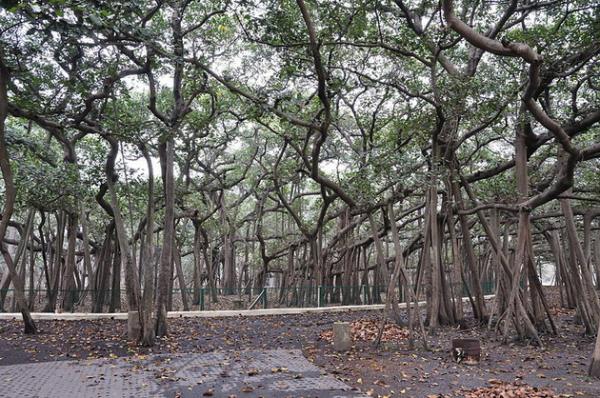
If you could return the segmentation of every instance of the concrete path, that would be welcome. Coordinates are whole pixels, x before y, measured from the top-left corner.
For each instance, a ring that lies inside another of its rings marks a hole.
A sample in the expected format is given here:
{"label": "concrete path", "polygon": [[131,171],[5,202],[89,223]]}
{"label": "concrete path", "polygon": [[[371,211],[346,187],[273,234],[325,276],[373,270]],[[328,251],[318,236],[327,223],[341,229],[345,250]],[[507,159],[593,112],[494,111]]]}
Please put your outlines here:
{"label": "concrete path", "polygon": [[[169,318],[183,318],[188,317],[201,318],[224,317],[249,316],[282,315],[314,313],[357,311],[380,310],[384,308],[383,304],[379,305],[359,305],[301,308],[284,308],[241,310],[218,310],[196,311],[175,311],[167,313]],[[127,313],[31,313],[34,320],[86,320],[109,319],[127,319]],[[0,313],[0,320],[21,319],[21,313]],[[406,303],[400,303],[399,308],[406,308]],[[495,295],[485,295],[485,299],[491,299]],[[463,298],[463,302],[468,302],[468,298]],[[424,301],[418,305],[426,305]]]}
{"label": "concrete path", "polygon": [[[353,305],[351,306],[315,307],[301,308],[283,308],[263,309],[241,310],[216,310],[194,311],[174,311],[168,312],[168,318],[177,318],[188,317],[201,318],[224,317],[249,316],[280,315],[314,313],[355,311],[372,310],[380,310],[384,308],[384,305]],[[85,320],[108,319],[127,319],[128,314],[126,313],[32,313],[33,319],[40,320]],[[22,317],[20,313],[0,313],[0,320],[21,319]]]}
{"label": "concrete path", "polygon": [[300,350],[257,350],[237,352],[217,352],[202,354],[180,354],[139,357],[74,361],[62,361],[6,366],[0,366],[0,397],[39,398],[59,397],[63,398],[130,397],[140,398],[149,397],[254,397],[296,397],[312,397],[327,398],[364,396],[351,390],[349,386],[329,375],[325,374],[303,356]]}

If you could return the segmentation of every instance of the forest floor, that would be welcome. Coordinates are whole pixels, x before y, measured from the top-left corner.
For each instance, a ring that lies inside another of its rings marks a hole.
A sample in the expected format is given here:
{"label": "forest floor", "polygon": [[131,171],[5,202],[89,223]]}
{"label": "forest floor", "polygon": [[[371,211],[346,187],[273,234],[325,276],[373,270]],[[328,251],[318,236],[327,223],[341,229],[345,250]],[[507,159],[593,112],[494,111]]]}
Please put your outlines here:
{"label": "forest floor", "polygon": [[[428,336],[430,351],[421,348],[409,349],[406,334],[401,331],[390,331],[389,341],[376,348],[371,340],[374,336],[373,327],[381,317],[381,311],[226,318],[191,318],[171,319],[169,323],[169,336],[158,340],[155,347],[148,350],[126,342],[126,322],[118,320],[80,321],[38,321],[39,335],[22,336],[20,322],[16,320],[0,322],[0,366],[50,361],[144,356],[150,354],[189,353],[205,353],[215,351],[238,351],[268,349],[300,349],[309,360],[330,374],[368,396],[431,397],[493,397],[491,390],[481,390],[486,387],[498,390],[511,390],[513,395],[506,393],[505,397],[600,397],[600,381],[586,377],[588,363],[595,339],[584,335],[582,327],[574,322],[574,311],[555,309],[555,320],[560,332],[559,336],[543,335],[544,350],[521,341],[502,344],[495,333],[475,326],[466,329],[442,328],[433,336]],[[482,357],[480,364],[473,366],[454,363],[450,355],[450,346],[452,338],[475,337],[481,339]],[[343,353],[334,352],[328,333],[335,321],[356,322],[358,337],[350,351]]]}

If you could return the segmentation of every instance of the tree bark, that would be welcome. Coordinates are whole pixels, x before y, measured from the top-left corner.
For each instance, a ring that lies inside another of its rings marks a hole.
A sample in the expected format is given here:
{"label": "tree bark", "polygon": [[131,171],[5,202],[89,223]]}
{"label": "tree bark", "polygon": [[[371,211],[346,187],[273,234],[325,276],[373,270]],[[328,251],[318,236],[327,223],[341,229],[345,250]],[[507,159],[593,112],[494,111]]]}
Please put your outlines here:
{"label": "tree bark", "polygon": [[167,137],[165,142],[160,144],[159,150],[161,165],[163,172],[163,181],[165,196],[165,215],[164,220],[163,243],[161,253],[158,284],[157,289],[156,314],[157,318],[156,323],[156,336],[164,336],[168,334],[167,319],[167,309],[173,257],[174,232],[174,177],[173,173],[174,159],[174,139],[172,135]]}
{"label": "tree bark", "polygon": [[77,215],[73,213],[67,213],[67,250],[65,262],[65,271],[63,276],[62,289],[61,291],[62,295],[62,299],[60,303],[63,311],[70,312],[74,311],[74,306],[76,299],[75,282],[74,278],[75,266],[75,252],[77,229]]}
{"label": "tree bark", "polygon": [[597,378],[600,378],[600,324],[597,330],[599,331],[597,334],[596,341],[591,361],[588,372],[589,376]]}
{"label": "tree bark", "polygon": [[142,346],[149,347],[154,345],[155,333],[155,328],[153,324],[152,312],[152,308],[154,296],[154,263],[153,244],[154,220],[154,177],[153,168],[150,156],[144,145],[140,147],[147,164],[148,174],[148,186],[146,214],[146,226],[144,244],[141,248],[143,255],[139,257],[144,260],[140,270],[143,274],[143,289],[142,304],[140,307],[140,318],[142,325],[141,341],[140,342]]}
{"label": "tree bark", "polygon": [[[118,146],[116,140],[112,139],[108,139],[111,146],[111,150],[106,165],[107,182],[115,225],[121,260],[121,266],[125,273],[126,296],[127,300],[128,311],[138,311],[140,298],[139,287],[139,277],[134,262],[129,242],[115,188],[116,175],[114,169],[114,164],[117,153]],[[121,278],[120,274],[115,277]]]}
{"label": "tree bark", "polygon": [[8,224],[13,214],[16,197],[16,190],[13,179],[13,175],[6,145],[5,134],[6,121],[8,114],[8,103],[7,88],[9,77],[9,73],[7,68],[4,63],[3,55],[0,51],[0,167],[4,183],[5,192],[4,205],[0,222],[0,249],[13,282],[15,298],[23,319],[25,334],[35,334],[37,329],[29,310],[24,293],[24,282],[17,273],[10,254],[4,242]]}

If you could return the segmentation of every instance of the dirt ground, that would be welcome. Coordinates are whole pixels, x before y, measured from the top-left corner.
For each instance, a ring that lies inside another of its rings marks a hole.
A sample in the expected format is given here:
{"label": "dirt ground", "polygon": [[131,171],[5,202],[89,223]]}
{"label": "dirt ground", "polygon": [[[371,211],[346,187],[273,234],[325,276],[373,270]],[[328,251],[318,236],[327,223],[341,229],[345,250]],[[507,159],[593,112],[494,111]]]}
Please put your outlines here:
{"label": "dirt ground", "polygon": [[[376,349],[371,341],[355,341],[353,348],[345,353],[335,353],[330,342],[322,338],[336,321],[379,320],[382,314],[378,311],[342,313],[253,317],[241,318],[183,318],[170,320],[168,337],[159,340],[156,346],[150,349],[141,348],[127,342],[125,338],[126,322],[116,320],[88,321],[38,321],[40,333],[34,336],[22,336],[20,321],[1,321],[0,326],[0,366],[21,363],[179,352],[207,352],[215,350],[239,350],[263,348],[301,348],[308,359],[345,382],[370,396],[391,397],[455,397],[468,396],[467,390],[498,384],[502,381],[553,390],[559,397],[600,397],[600,381],[588,378],[586,372],[595,339],[583,334],[583,328],[575,323],[573,311],[559,310],[555,318],[561,334],[557,336],[543,335],[544,350],[523,342],[502,344],[495,333],[478,327],[465,329],[443,328],[434,336],[428,336],[430,352],[418,347],[410,350],[406,338],[386,343]],[[450,353],[451,339],[473,337],[481,339],[482,359],[479,365],[469,366],[453,362]],[[493,396],[486,393],[478,396]]]}

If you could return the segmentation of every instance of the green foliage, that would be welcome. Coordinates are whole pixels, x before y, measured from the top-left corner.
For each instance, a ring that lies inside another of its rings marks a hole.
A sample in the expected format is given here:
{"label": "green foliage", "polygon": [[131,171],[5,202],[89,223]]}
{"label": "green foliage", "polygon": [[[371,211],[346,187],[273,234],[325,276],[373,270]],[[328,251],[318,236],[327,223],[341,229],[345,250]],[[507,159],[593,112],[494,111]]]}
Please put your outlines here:
{"label": "green foliage", "polygon": [[[141,148],[148,151],[153,162],[157,223],[163,222],[163,190],[157,148],[164,138],[173,134],[176,147],[176,213],[194,215],[208,232],[210,243],[216,245],[225,233],[237,235],[261,221],[264,236],[286,236],[268,241],[268,252],[275,252],[300,239],[300,229],[335,233],[334,217],[347,207],[339,192],[352,199],[356,209],[374,208],[400,192],[408,192],[410,205],[421,204],[425,190],[432,184],[442,191],[451,166],[466,177],[512,160],[518,120],[524,116],[521,98],[527,82],[528,66],[517,57],[502,57],[486,53],[472,71],[473,47],[453,33],[442,21],[438,1],[408,1],[412,20],[393,2],[351,1],[307,1],[325,79],[319,82],[305,20],[295,0],[248,1],[162,2],[155,4],[140,0],[98,1],[53,0],[24,2],[2,1],[0,15],[2,56],[11,73],[9,92],[11,111],[6,136],[17,186],[19,206],[76,212],[82,204],[89,211],[93,232],[100,234],[109,219],[94,198],[106,179],[107,136],[119,143],[117,194],[128,227],[133,235],[146,211],[148,182]],[[535,98],[563,126],[582,121],[599,104],[598,12],[585,0],[527,5],[508,19],[496,38],[529,44],[544,56],[541,74],[545,86]],[[472,184],[480,202],[513,203],[516,195],[513,169]],[[556,142],[547,138],[529,159],[531,187],[543,183],[556,167]],[[505,5],[463,1],[454,6],[473,18],[472,27],[486,33],[498,22]],[[577,168],[577,185],[600,188],[596,158]],[[599,141],[597,124],[573,139],[579,147],[590,147]],[[182,245],[189,245],[193,228],[182,220],[177,226]],[[526,113],[537,139],[550,133]],[[183,43],[183,57],[175,55],[176,38]],[[331,201],[320,225],[326,198]],[[326,100],[316,93],[324,84]],[[432,155],[433,139],[441,153]],[[289,201],[287,209],[275,190]],[[259,206],[265,212],[260,220],[256,219]],[[299,216],[300,227],[288,211]],[[70,146],[76,156],[69,160]]]}

